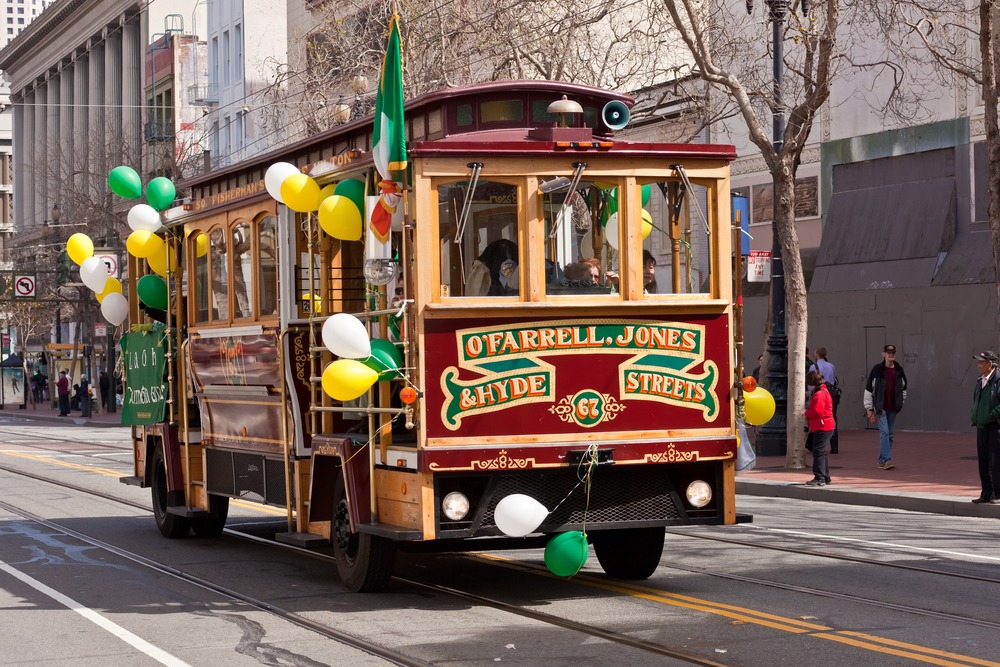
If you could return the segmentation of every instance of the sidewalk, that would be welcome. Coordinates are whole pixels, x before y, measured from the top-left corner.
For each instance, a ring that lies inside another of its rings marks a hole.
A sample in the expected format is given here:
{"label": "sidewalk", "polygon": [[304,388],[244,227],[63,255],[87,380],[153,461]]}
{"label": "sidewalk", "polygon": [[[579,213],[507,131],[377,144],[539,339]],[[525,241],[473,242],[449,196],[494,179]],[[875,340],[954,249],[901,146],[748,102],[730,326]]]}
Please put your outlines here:
{"label": "sidewalk", "polygon": [[839,453],[829,455],[831,486],[815,487],[804,486],[813,476],[811,470],[812,458],[807,455],[806,468],[799,470],[785,470],[785,456],[758,457],[753,470],[736,474],[737,494],[814,500],[844,504],[863,505],[963,516],[1000,518],[1000,505],[974,504],[970,501],[980,495],[975,430],[971,428],[965,433],[899,431],[895,433],[892,459],[897,468],[884,471],[878,468],[878,430],[849,430],[839,432]]}
{"label": "sidewalk", "polygon": [[27,421],[41,421],[71,425],[98,427],[122,427],[120,407],[115,413],[108,414],[103,412],[85,418],[81,416],[81,411],[77,410],[72,411],[70,416],[60,417],[58,409],[50,408],[48,404],[29,405],[23,409],[20,405],[5,404],[0,411],[0,421],[4,418],[14,418]]}

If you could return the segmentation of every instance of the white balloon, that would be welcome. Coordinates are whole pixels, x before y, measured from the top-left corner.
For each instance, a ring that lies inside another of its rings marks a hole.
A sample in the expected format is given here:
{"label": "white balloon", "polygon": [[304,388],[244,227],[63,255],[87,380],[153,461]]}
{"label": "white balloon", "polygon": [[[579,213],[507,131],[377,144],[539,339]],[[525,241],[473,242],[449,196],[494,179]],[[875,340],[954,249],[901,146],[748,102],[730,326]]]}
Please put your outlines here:
{"label": "white balloon", "polygon": [[371,345],[367,330],[362,322],[354,316],[344,313],[337,313],[328,318],[322,327],[322,339],[325,346],[334,354],[341,358],[360,359],[367,359],[371,354]]}
{"label": "white balloon", "polygon": [[594,257],[593,242],[592,237],[593,239],[592,231],[587,231],[581,239],[580,243],[581,259],[588,259]]}
{"label": "white balloon", "polygon": [[523,494],[511,494],[500,500],[494,510],[495,523],[501,532],[512,537],[520,537],[525,536],[535,531],[550,513],[538,500]]}
{"label": "white balloon", "polygon": [[283,162],[278,162],[271,165],[267,170],[265,174],[265,186],[267,191],[271,197],[279,202],[284,203],[280,193],[281,185],[284,180],[289,176],[300,171],[297,167],[289,163]]}
{"label": "white balloon", "polygon": [[605,228],[605,241],[613,248],[618,249],[619,233],[618,216],[617,212],[608,217],[608,219]]}
{"label": "white balloon", "polygon": [[130,209],[127,218],[128,225],[134,231],[146,230],[155,233],[162,227],[162,221],[159,213],[153,207],[146,204],[137,204]]}
{"label": "white balloon", "polygon": [[102,314],[109,323],[116,326],[120,325],[127,317],[129,305],[127,299],[120,293],[114,292],[105,296],[101,305],[101,310]]}
{"label": "white balloon", "polygon": [[103,291],[109,276],[107,265],[97,257],[91,256],[85,260],[80,266],[80,271],[81,281],[88,287],[98,294]]}

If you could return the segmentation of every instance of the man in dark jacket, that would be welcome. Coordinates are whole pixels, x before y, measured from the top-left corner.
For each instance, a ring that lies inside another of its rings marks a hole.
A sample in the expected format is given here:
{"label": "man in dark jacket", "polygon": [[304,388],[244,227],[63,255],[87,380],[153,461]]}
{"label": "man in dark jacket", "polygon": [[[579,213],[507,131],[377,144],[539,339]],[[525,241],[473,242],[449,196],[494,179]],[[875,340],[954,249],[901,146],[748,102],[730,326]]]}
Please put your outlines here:
{"label": "man in dark jacket", "polygon": [[971,502],[978,504],[1000,504],[1000,375],[997,371],[998,355],[991,351],[984,351],[974,356],[980,375],[976,383],[970,421],[977,429],[977,452],[981,491],[980,496]]}
{"label": "man in dark jacket", "polygon": [[906,395],[907,384],[904,370],[895,360],[896,348],[892,344],[883,346],[883,361],[875,365],[868,376],[864,396],[864,404],[869,420],[878,422],[880,438],[880,449],[878,463],[880,469],[886,470],[895,469],[892,459],[892,449],[895,419],[897,414],[902,408]]}

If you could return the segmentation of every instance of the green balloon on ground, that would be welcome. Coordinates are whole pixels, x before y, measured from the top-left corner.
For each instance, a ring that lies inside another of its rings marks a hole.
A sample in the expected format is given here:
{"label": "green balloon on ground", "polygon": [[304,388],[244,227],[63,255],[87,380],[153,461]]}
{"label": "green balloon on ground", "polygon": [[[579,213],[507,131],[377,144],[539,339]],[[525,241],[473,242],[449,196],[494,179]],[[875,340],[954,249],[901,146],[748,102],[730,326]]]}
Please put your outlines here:
{"label": "green balloon on ground", "polygon": [[386,381],[395,377],[403,361],[401,352],[395,344],[385,339],[372,339],[371,344],[371,356],[362,362],[369,368],[379,373],[378,381]]}
{"label": "green balloon on ground", "polygon": [[108,176],[108,183],[111,190],[116,194],[124,198],[131,199],[140,197],[142,193],[142,187],[141,180],[137,172],[129,166],[119,166],[112,169]]}
{"label": "green balloon on ground", "polygon": [[365,191],[365,183],[357,179],[347,179],[335,185],[334,194],[346,197],[354,203],[363,214],[365,209],[365,203],[364,199]]}
{"label": "green balloon on ground", "polygon": [[548,569],[555,575],[567,577],[575,575],[584,565],[589,554],[586,536],[581,531],[571,531],[554,536],[547,544],[544,551],[544,561]]}
{"label": "green balloon on ground", "polygon": [[138,297],[147,307],[159,310],[166,310],[168,303],[168,293],[166,283],[161,276],[150,274],[141,277],[137,282],[136,287]]}
{"label": "green balloon on ground", "polygon": [[162,211],[168,208],[174,201],[176,194],[176,190],[174,184],[168,179],[164,177],[157,177],[147,184],[145,193],[147,202],[157,211]]}

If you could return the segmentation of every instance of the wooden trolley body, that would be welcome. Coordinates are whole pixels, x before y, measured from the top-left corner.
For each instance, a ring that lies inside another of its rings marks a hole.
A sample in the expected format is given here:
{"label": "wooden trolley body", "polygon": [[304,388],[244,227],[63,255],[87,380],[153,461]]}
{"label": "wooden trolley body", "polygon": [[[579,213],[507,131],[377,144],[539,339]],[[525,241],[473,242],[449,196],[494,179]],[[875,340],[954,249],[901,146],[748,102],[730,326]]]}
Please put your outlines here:
{"label": "wooden trolley body", "polygon": [[[538,543],[537,538],[568,530],[587,531],[607,572],[631,578],[649,576],[662,550],[663,526],[736,523],[732,238],[729,199],[730,146],[633,143],[616,139],[601,118],[607,104],[629,105],[631,99],[608,91],[551,82],[503,82],[431,94],[407,105],[410,169],[391,237],[396,278],[381,288],[366,284],[364,244],[336,239],[322,232],[315,215],[295,213],[266,195],[262,175],[274,161],[291,161],[323,186],[354,178],[366,183],[368,209],[378,204],[370,146],[370,121],[344,125],[278,152],[180,184],[192,191],[191,203],[170,217],[166,239],[180,261],[168,278],[170,306],[165,317],[166,407],[163,421],[135,427],[135,472],[129,483],[152,487],[160,532],[172,537],[221,533],[231,497],[286,508],[288,526],[278,539],[304,545],[334,543],[341,575],[354,590],[376,590],[387,583],[395,547],[483,548]],[[368,325],[371,336],[396,340],[404,361],[397,378],[378,383],[359,402],[336,402],[322,390],[322,374],[334,357],[322,344],[322,325],[334,313],[352,313]],[[498,502],[511,495],[530,496],[549,511],[528,537],[506,535],[496,513]],[[562,125],[544,109],[564,95],[580,102],[585,112]],[[659,266],[651,283],[647,252],[658,238]],[[591,254],[592,280],[573,278]],[[133,293],[131,322],[146,321]],[[414,403],[399,400],[403,386],[417,391]],[[508,254],[499,267],[489,265],[498,247]],[[130,276],[144,273],[142,262],[132,258]],[[469,507],[458,517],[452,499]]]}

